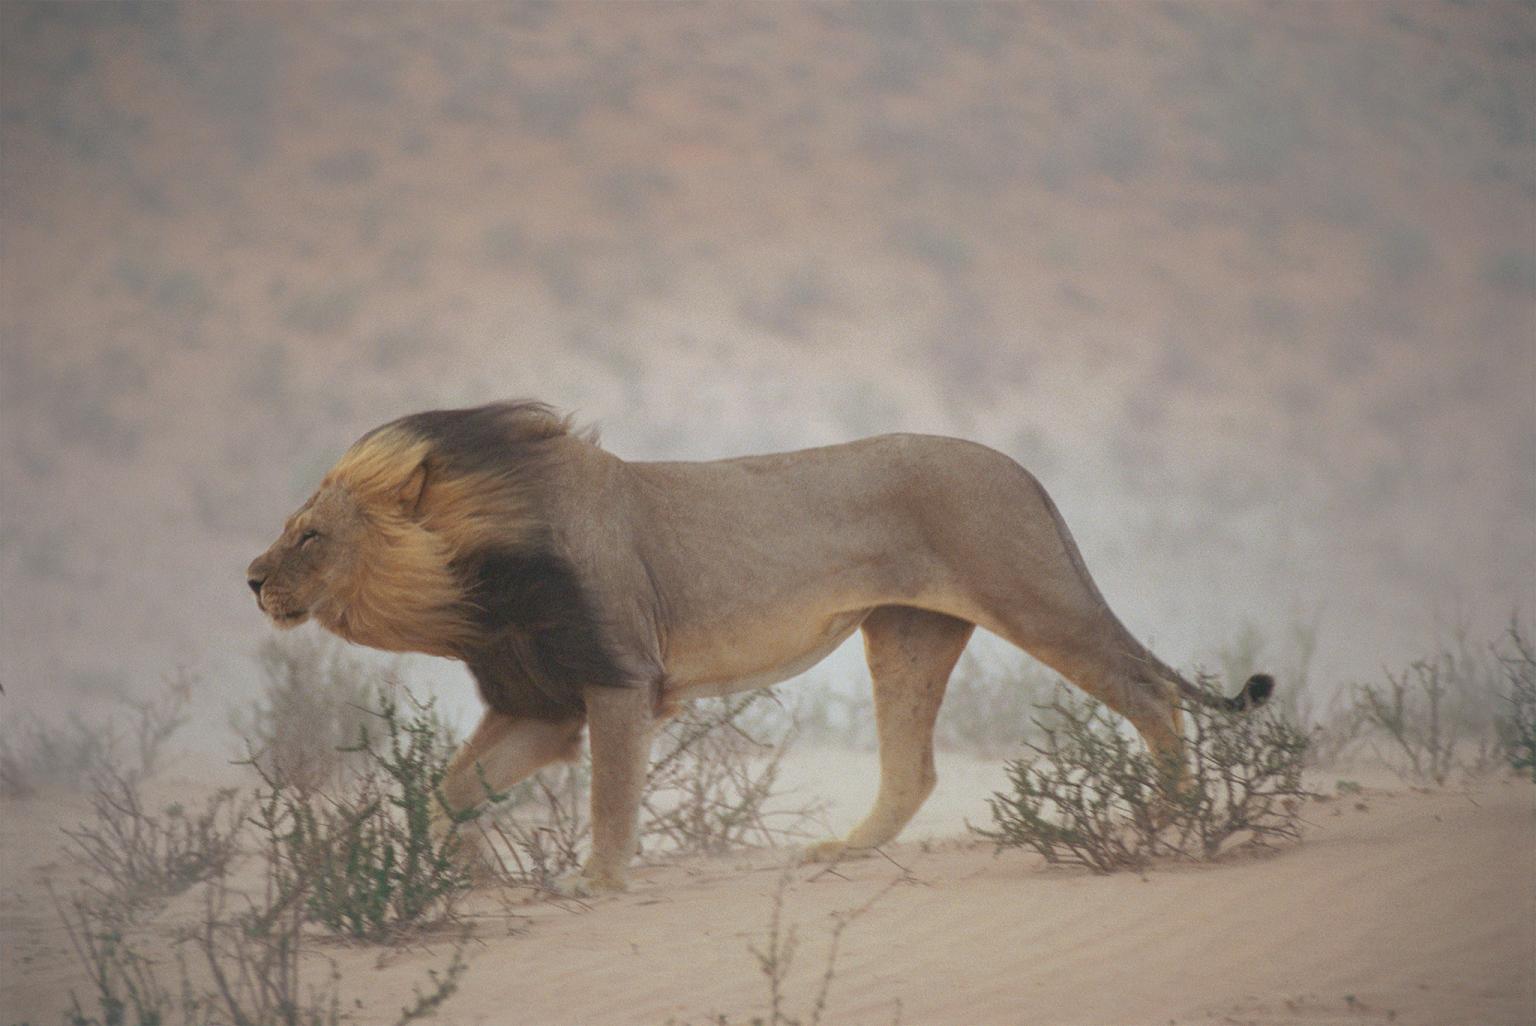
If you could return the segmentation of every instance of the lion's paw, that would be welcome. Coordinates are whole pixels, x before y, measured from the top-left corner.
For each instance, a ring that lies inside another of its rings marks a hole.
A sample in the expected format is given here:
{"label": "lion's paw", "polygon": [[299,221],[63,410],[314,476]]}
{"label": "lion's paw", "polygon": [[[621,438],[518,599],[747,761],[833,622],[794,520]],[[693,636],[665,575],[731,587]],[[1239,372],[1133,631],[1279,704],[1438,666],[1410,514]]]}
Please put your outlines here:
{"label": "lion's paw", "polygon": [[850,847],[844,840],[833,838],[807,846],[802,855],[802,861],[809,863],[829,863],[868,857],[873,853],[873,849]]}
{"label": "lion's paw", "polygon": [[590,898],[605,894],[619,893],[627,889],[623,878],[605,874],[593,876],[582,871],[562,877],[553,882],[551,888],[557,895],[567,898]]}

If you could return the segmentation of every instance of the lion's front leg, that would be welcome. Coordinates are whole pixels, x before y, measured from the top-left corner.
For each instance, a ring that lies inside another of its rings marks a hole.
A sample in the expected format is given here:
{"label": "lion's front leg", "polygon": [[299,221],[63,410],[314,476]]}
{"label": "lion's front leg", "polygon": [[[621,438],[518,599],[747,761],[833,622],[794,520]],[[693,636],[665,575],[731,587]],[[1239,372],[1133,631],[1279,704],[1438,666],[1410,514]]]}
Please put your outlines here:
{"label": "lion's front leg", "polygon": [[592,687],[585,692],[592,760],[591,804],[592,828],[592,853],[580,874],[561,882],[561,890],[576,896],[624,889],[626,868],[638,849],[640,807],[649,767],[649,756],[655,722],[654,697],[648,687]]}
{"label": "lion's front leg", "polygon": [[[440,787],[444,808],[437,809],[433,824],[434,836],[443,837],[451,830],[453,817],[471,812],[494,793],[502,792],[554,761],[574,761],[579,755],[583,720],[548,721],[514,717],[488,709],[474,731],[450,760]],[[465,839],[461,850],[465,858],[474,861],[479,853],[471,836],[460,835]]]}

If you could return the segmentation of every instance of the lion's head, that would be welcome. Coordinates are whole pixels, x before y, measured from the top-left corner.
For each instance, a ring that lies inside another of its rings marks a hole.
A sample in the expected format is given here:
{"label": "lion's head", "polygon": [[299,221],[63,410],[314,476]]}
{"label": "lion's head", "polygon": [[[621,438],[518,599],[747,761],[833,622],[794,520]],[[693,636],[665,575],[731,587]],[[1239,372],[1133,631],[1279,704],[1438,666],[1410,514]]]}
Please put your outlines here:
{"label": "lion's head", "polygon": [[353,592],[360,571],[359,560],[365,548],[370,525],[360,505],[348,489],[337,483],[326,483],[287,520],[279,538],[247,567],[247,578],[261,609],[277,627],[286,629],[297,626],[317,614],[322,618]]}
{"label": "lion's head", "polygon": [[280,628],[291,628],[311,619],[348,640],[388,650],[456,656],[484,625],[475,623],[479,602],[467,592],[483,554],[506,551],[525,543],[535,527],[530,509],[530,476],[540,467],[540,444],[565,434],[570,423],[536,404],[501,404],[476,409],[418,414],[387,424],[358,440],[327,474],[312,497],[287,520],[277,541],[247,567],[247,579],[263,612]]}

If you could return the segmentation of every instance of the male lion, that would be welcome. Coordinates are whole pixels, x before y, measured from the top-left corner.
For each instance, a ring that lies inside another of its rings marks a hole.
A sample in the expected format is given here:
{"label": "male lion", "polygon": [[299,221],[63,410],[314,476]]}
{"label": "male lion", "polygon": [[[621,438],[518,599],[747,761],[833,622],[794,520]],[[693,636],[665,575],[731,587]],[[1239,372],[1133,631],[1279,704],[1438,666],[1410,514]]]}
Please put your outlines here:
{"label": "male lion", "polygon": [[637,821],[653,728],[678,701],[769,686],[809,668],[861,629],[873,681],[881,776],[875,808],[845,839],[824,841],[809,852],[820,860],[885,844],[897,835],[935,786],[932,733],[948,677],[976,624],[1007,638],[1128,718],[1156,753],[1183,760],[1178,696],[1236,711],[1266,699],[1273,681],[1255,675],[1235,699],[1217,697],[1187,682],[1138,643],[1107,607],[1051,499],[1033,477],[1006,456],[980,445],[943,437],[892,435],[806,451],[699,463],[631,463],[613,457],[541,403],[510,403],[411,415],[377,428],[352,446],[247,573],[261,609],[281,628],[312,618],[347,640],[383,649],[460,658],[473,674],[488,711],[448,768],[444,801],[460,810],[577,751],[583,726],[591,733],[593,850],[572,890],[619,890],[637,843]]}

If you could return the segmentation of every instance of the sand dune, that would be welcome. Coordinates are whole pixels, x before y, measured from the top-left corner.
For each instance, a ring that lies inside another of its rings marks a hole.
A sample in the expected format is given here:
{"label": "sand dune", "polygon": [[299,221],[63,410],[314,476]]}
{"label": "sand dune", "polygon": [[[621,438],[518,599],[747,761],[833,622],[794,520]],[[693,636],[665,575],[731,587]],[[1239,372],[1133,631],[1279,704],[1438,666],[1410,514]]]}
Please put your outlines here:
{"label": "sand dune", "polygon": [[[823,1018],[824,1023],[1308,1023],[1529,1023],[1536,1020],[1536,788],[1507,779],[1440,793],[1379,789],[1311,805],[1305,843],[1273,854],[1234,854],[1211,866],[1159,866],[1148,874],[1105,877],[1047,866],[1034,855],[994,852],[962,834],[963,818],[982,819],[986,769],[952,758],[947,775],[961,785],[941,792],[911,839],[874,858],[828,870],[793,868],[783,889],[782,925],[799,939],[784,992],[784,1015],[809,1021],[838,915],[875,902],[845,928]],[[461,989],[435,1021],[470,1024],[634,1024],[744,1022],[769,1014],[769,990],[751,949],[764,950],[786,853],[757,851],[734,856],[664,861],[637,866],[632,891],[576,909],[477,892],[470,904],[478,936]],[[48,859],[51,816],[34,804],[11,803],[4,817],[4,1021],[50,1021],[83,983],[40,884],[45,876],[68,885],[71,873]],[[377,947],[322,946],[342,971],[344,998],[360,1022],[390,1021],[452,947],[447,938],[381,957]],[[832,788],[872,776],[873,755],[808,756],[800,768]],[[861,794],[840,795],[830,816],[836,826],[857,814]]]}

